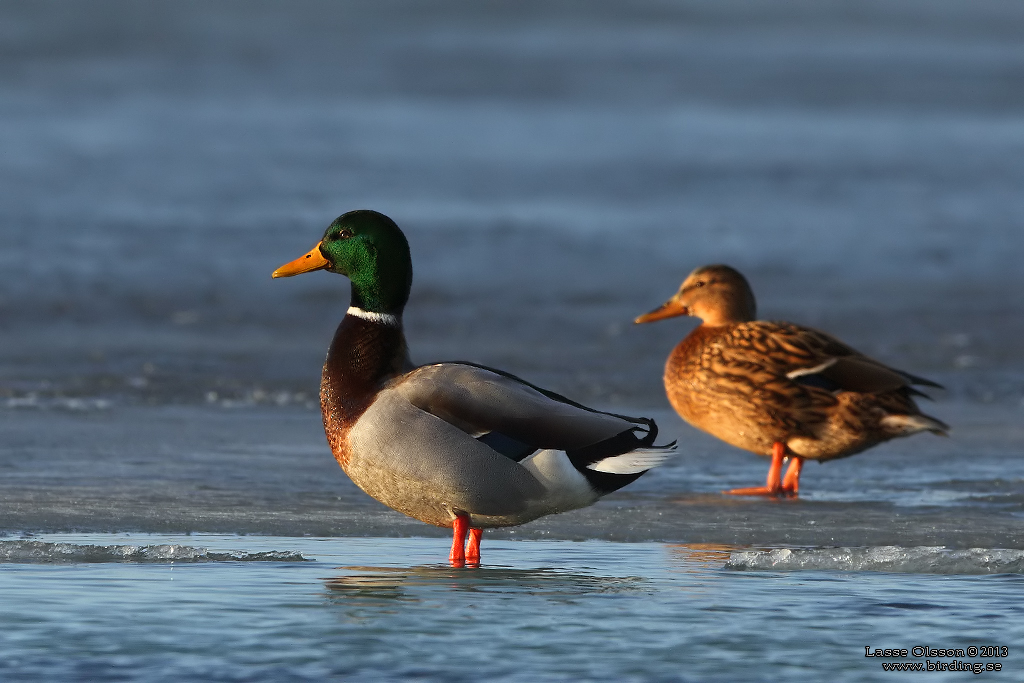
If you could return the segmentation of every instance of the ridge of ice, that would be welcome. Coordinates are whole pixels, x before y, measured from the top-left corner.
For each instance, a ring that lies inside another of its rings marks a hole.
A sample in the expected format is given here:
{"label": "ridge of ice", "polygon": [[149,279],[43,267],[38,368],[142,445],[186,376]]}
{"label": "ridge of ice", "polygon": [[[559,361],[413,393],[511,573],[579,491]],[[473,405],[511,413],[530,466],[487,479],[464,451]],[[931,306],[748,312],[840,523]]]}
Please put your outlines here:
{"label": "ridge of ice", "polygon": [[952,549],[942,546],[903,547],[899,546],[877,546],[873,547],[794,548],[775,549],[767,551],[737,551],[732,553],[724,568],[736,570],[785,570],[868,571],[943,574],[986,574],[1009,573],[1024,574],[1024,549],[988,549],[984,548]]}
{"label": "ridge of ice", "polygon": [[269,551],[251,553],[242,551],[216,552],[206,548],[172,544],[146,545],[85,545],[61,542],[56,543],[30,540],[2,540],[0,544],[0,563],[107,563],[111,562],[160,563],[178,562],[189,563],[212,562],[250,562],[254,561],[299,562],[307,561],[299,552]]}
{"label": "ridge of ice", "polygon": [[59,396],[55,397],[41,397],[33,393],[22,396],[8,397],[0,406],[12,409],[65,410],[77,412],[103,410],[111,409],[113,402],[104,398],[70,397]]}

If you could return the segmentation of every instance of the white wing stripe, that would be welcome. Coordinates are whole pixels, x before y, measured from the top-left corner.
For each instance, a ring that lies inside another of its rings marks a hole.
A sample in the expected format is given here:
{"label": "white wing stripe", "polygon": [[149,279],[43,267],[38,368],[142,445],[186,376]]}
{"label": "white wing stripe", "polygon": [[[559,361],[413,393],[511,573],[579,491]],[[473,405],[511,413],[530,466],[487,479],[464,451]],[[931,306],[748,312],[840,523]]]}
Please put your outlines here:
{"label": "white wing stripe", "polygon": [[801,368],[791,371],[786,374],[786,377],[790,379],[794,379],[798,377],[817,373],[823,371],[837,362],[838,358],[831,358],[820,364],[807,368]]}

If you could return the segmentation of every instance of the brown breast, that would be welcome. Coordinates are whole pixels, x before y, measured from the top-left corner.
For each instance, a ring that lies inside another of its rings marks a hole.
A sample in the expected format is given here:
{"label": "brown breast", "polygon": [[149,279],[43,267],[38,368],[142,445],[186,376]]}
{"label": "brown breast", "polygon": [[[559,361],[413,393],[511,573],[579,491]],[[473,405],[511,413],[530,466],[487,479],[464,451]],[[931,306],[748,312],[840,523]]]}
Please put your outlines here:
{"label": "brown breast", "polygon": [[[774,441],[785,441],[792,435],[810,435],[810,426],[824,419],[815,396],[776,371],[770,362],[772,341],[752,332],[753,328],[746,322],[712,327],[702,325],[691,332],[671,353],[666,364],[664,379],[668,398],[680,416],[690,424],[738,447],[763,455],[769,455]],[[822,398],[826,403],[835,402],[826,395]]]}
{"label": "brown breast", "polygon": [[407,348],[401,326],[383,324],[347,314],[337,328],[324,365],[321,384],[321,407],[326,436],[335,457],[344,469],[349,460],[347,435],[352,426],[372,403],[383,384],[402,372]]}

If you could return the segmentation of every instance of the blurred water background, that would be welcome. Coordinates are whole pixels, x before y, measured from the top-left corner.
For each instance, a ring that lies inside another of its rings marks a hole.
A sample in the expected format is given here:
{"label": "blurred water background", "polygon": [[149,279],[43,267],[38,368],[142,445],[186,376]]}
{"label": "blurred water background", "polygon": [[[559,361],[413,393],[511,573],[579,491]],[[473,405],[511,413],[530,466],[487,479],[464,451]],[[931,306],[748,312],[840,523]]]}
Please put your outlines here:
{"label": "blurred water background", "polygon": [[[998,585],[976,578],[926,584],[952,596],[928,616],[911,606],[879,633],[926,635],[939,647],[1004,634],[1018,614],[999,586],[1016,586],[1014,558],[991,564],[991,551],[1024,549],[1024,8],[1009,1],[783,2],[646,2],[4,2],[0,11],[0,529],[12,543],[25,534],[79,534],[83,545],[111,544],[102,534],[251,534],[250,552],[288,549],[305,537],[336,538],[331,551],[304,550],[334,563],[369,550],[360,537],[444,535],[368,500],[338,470],[323,439],[317,402],[320,363],[349,296],[345,279],[324,273],[271,282],[269,271],[309,249],[332,218],[352,208],[377,208],[402,225],[413,249],[415,282],[405,321],[414,361],[464,359],[493,364],[594,406],[656,417],[668,437],[681,439],[681,457],[592,508],[498,533],[503,587],[519,585],[518,570],[575,571],[584,547],[595,553],[587,581],[626,575],[657,582],[670,544],[715,544],[714,576],[766,577],[751,594],[741,577],[711,583],[724,598],[746,606],[781,578],[761,564],[725,569],[729,554],[794,548],[805,554],[779,567],[823,572],[789,592],[807,591],[787,626],[794,637],[771,648],[808,663],[787,673],[811,681],[825,668],[817,631],[852,604],[827,611],[850,586],[869,592],[889,579],[918,591],[922,559],[963,550],[950,572],[1009,571]],[[951,440],[919,436],[806,471],[801,501],[726,500],[718,491],[762,481],[767,463],[688,428],[667,407],[660,380],[664,358],[693,321],[633,327],[630,320],[666,299],[692,267],[727,261],[749,275],[763,317],[816,325],[869,354],[947,386],[925,410],[954,426]],[[710,669],[686,670],[701,655],[732,662],[720,680],[774,680],[778,670],[749,673],[760,651],[698,637],[720,618],[652,590],[616,626],[637,629],[659,599],[679,606],[658,617],[685,654],[624,661],[596,625],[590,590],[531,606],[627,668],[586,670],[593,679],[718,680]],[[254,680],[353,675],[355,669],[263,663],[236,678],[194,653],[180,635],[168,679]],[[6,612],[28,585],[45,597],[53,585],[97,589],[63,565],[25,565],[13,554],[0,571],[22,588],[0,593]],[[45,644],[54,624],[27,615],[11,633],[36,628],[40,639],[0,638],[19,676],[52,676]],[[560,649],[525,640],[515,651],[524,670],[487,670],[507,680],[569,680]],[[444,558],[444,540],[378,540],[379,564],[415,573],[423,557]],[[400,600],[368,620],[380,642],[415,639],[419,613]],[[840,633],[829,631],[841,680],[875,680],[877,672]],[[152,566],[119,565],[115,584],[150,601]],[[769,628],[764,613],[737,608],[736,630],[754,637]],[[242,561],[203,574],[218,591],[254,566]],[[86,625],[97,606],[84,598],[60,617]],[[303,602],[325,594],[319,578],[296,578]],[[517,611],[493,637],[512,639],[527,622]],[[423,677],[473,674],[460,663],[424,669]],[[441,608],[451,597],[447,573],[429,588]],[[542,594],[549,573],[508,591]],[[891,546],[899,562],[863,564]],[[93,628],[115,640],[125,634],[101,619]],[[381,678],[413,677],[408,669],[376,669]],[[267,618],[298,619],[285,602]],[[110,651],[107,662],[131,662],[132,651]],[[96,678],[130,675],[100,663]],[[479,604],[506,604],[504,587]],[[962,632],[967,615],[989,626]]]}

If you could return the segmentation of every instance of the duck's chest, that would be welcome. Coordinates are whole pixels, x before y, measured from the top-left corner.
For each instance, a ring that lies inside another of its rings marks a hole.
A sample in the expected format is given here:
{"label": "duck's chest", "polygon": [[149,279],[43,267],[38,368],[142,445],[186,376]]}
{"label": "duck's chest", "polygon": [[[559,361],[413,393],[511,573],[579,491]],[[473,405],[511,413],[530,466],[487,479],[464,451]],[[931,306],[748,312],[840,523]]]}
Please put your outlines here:
{"label": "duck's chest", "polygon": [[379,392],[389,379],[400,372],[406,355],[405,341],[400,327],[381,324],[347,314],[338,327],[326,358],[321,379],[321,407],[326,437],[336,459],[342,467],[347,469],[351,456],[350,434],[353,427],[375,400]]}
{"label": "duck's chest", "polygon": [[723,438],[743,430],[745,425],[762,421],[757,404],[753,399],[770,379],[769,374],[755,363],[743,358],[743,354],[730,353],[729,336],[715,329],[705,330],[698,328],[680,343],[670,355],[666,363],[664,378],[667,396],[675,409],[689,424]]}
{"label": "duck's chest", "polygon": [[680,415],[692,423],[703,414],[713,408],[714,402],[708,400],[710,395],[718,393],[720,377],[716,376],[716,368],[721,365],[720,351],[715,343],[715,337],[698,327],[679,343],[668,357],[665,368],[664,379],[667,394],[670,401]]}

